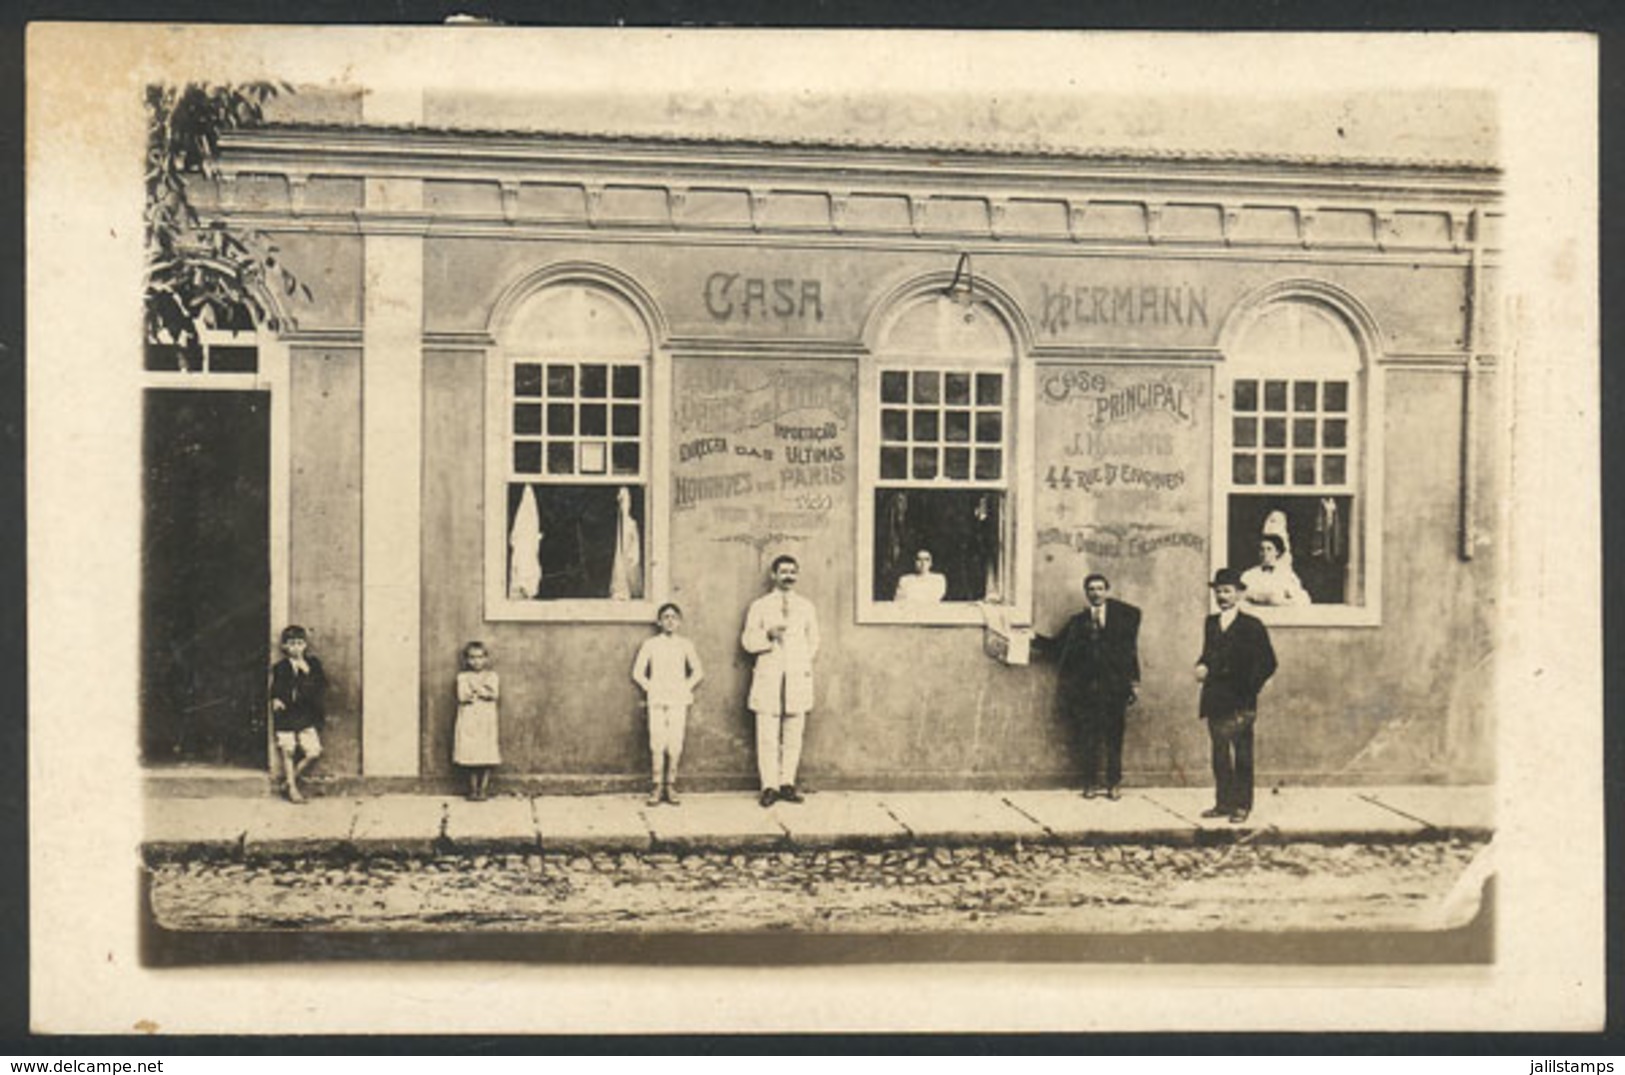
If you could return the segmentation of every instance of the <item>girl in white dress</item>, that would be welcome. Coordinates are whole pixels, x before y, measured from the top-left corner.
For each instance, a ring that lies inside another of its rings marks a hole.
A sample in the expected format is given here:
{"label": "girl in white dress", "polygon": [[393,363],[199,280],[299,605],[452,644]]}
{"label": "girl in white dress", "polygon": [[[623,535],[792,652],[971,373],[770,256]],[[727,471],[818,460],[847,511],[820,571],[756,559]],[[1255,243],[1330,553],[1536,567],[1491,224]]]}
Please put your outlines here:
{"label": "girl in white dress", "polygon": [[498,714],[499,676],[490,666],[490,654],[483,642],[472,641],[463,648],[463,669],[457,676],[458,709],[454,740],[454,763],[468,771],[468,798],[472,801],[486,800],[491,771],[500,761]]}

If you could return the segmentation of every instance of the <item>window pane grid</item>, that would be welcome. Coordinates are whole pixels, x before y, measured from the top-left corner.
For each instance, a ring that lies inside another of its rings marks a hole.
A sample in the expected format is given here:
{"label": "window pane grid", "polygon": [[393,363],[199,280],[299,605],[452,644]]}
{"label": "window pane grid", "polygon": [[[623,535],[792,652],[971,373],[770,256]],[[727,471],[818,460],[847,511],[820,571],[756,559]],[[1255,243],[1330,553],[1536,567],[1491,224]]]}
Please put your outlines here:
{"label": "window pane grid", "polygon": [[1348,431],[1349,427],[1349,381],[1236,379],[1231,386],[1231,484],[1238,486],[1286,486],[1306,492],[1346,489],[1350,480]]}
{"label": "window pane grid", "polygon": [[879,478],[901,486],[949,484],[978,484],[997,488],[1003,486],[1007,459],[1004,373],[958,369],[881,370],[880,379]]}
{"label": "window pane grid", "polygon": [[589,482],[616,479],[640,482],[644,479],[645,395],[645,366],[641,363],[597,361],[562,362],[516,361],[513,366],[509,412],[512,447],[509,458],[510,478]]}

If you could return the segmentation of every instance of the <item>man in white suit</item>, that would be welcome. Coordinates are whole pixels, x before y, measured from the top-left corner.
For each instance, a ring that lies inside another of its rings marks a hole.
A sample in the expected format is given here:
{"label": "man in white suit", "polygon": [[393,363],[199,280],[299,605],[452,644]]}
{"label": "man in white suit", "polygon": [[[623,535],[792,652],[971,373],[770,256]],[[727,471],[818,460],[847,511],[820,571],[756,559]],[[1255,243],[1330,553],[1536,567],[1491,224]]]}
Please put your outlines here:
{"label": "man in white suit", "polygon": [[771,562],[772,591],[750,603],[741,639],[743,649],[757,656],[747,705],[755,714],[758,768],[761,787],[760,806],[768,807],[781,800],[794,803],[803,802],[795,784],[807,714],[813,706],[813,662],[820,641],[814,604],[793,592],[800,566],[794,557],[780,554]]}

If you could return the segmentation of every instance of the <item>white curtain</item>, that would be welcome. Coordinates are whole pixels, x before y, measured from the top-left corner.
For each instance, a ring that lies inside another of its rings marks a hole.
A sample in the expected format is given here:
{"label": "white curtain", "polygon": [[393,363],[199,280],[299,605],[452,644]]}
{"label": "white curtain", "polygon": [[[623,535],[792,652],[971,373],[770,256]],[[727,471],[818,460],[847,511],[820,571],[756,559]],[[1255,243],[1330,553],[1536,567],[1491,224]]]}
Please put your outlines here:
{"label": "white curtain", "polygon": [[537,505],[531,486],[526,484],[521,499],[509,537],[510,552],[509,599],[530,599],[538,595],[542,576],[539,554],[539,545],[543,535]]}
{"label": "white curtain", "polygon": [[631,513],[631,496],[626,486],[617,491],[617,515],[614,553],[610,584],[610,597],[619,601],[642,597],[641,542],[637,527]]}

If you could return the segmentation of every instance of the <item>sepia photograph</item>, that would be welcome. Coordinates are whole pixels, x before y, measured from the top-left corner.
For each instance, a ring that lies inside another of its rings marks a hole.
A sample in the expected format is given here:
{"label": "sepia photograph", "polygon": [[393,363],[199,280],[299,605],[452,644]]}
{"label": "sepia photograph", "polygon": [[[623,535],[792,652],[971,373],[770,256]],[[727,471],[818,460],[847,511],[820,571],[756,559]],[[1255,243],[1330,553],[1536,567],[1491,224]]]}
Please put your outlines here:
{"label": "sepia photograph", "polygon": [[[768,1029],[1599,1029],[1603,1011],[1594,104],[1595,51],[1584,37],[521,30],[474,23],[437,29],[38,25],[29,31],[30,290],[30,578],[36,1022],[40,1029],[168,1032]],[[816,1001],[784,1012],[750,985],[767,968]],[[228,989],[277,997],[259,1013],[224,999]]]}

